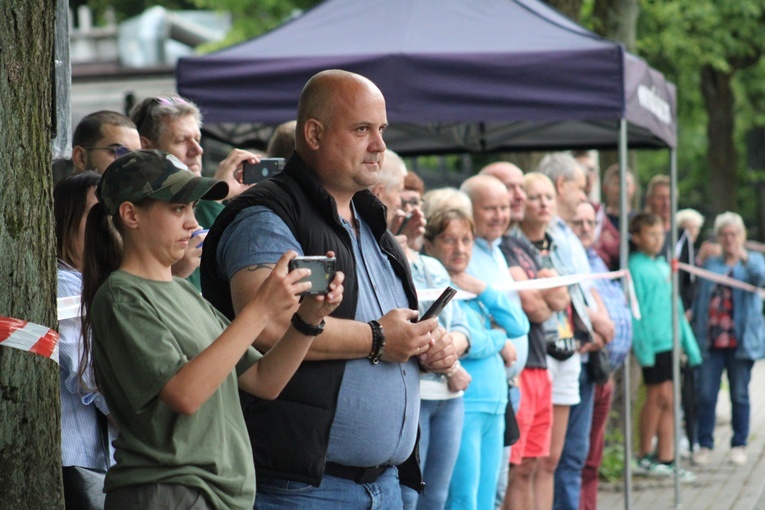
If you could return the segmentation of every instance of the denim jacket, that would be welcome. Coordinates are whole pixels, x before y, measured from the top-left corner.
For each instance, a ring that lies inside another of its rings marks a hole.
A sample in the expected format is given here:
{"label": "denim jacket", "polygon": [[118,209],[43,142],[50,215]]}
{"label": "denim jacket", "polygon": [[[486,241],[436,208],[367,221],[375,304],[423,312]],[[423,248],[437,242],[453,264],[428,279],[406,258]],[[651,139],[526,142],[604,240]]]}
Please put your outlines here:
{"label": "denim jacket", "polygon": [[[763,301],[759,294],[733,288],[733,310],[735,334],[738,344],[735,356],[740,359],[755,360],[765,358],[765,320],[763,316]],[[693,327],[702,354],[706,358],[708,354],[708,328],[709,306],[712,292],[716,284],[708,280],[699,278],[696,298],[693,305]],[[765,285],[765,259],[760,253],[748,252],[749,256],[746,265],[739,261],[733,268],[733,278],[759,287]],[[704,268],[718,274],[727,275],[730,271],[730,266],[726,265],[722,257],[710,257],[705,261]]]}

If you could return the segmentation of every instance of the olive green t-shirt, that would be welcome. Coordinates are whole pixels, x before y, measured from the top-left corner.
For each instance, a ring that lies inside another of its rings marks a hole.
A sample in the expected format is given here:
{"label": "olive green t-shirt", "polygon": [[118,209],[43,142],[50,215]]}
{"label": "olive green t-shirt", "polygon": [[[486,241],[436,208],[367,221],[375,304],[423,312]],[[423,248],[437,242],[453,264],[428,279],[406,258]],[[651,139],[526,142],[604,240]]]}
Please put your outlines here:
{"label": "olive green t-shirt", "polygon": [[203,299],[189,283],[178,278],[165,282],[144,279],[122,271],[115,271],[98,290],[92,307],[94,368],[99,386],[119,427],[119,437],[114,441],[116,464],[107,472],[105,492],[133,485],[149,483],[175,483],[198,488],[216,509],[252,508],[255,495],[255,475],[250,443],[239,403],[237,377],[262,356],[251,346],[236,367],[214,394],[191,416],[177,414],[159,399],[160,391],[182,366],[212,343],[228,325],[228,321]]}

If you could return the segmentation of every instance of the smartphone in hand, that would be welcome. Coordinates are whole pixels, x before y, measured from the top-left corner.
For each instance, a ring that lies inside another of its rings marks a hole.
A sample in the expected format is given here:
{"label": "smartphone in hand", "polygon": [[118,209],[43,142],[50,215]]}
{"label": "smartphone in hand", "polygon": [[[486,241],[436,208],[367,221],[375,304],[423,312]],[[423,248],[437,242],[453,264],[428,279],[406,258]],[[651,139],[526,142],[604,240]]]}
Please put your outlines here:
{"label": "smartphone in hand", "polygon": [[437,317],[458,291],[450,286],[449,285],[423,315],[419,318],[418,322],[432,318]]}

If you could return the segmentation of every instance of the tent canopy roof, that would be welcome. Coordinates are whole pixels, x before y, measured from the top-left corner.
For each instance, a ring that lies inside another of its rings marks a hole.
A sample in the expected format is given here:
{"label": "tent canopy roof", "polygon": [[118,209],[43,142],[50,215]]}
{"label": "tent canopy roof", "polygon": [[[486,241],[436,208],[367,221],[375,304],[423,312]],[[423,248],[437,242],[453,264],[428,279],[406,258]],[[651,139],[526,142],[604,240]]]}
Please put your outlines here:
{"label": "tent canopy roof", "polygon": [[628,119],[631,147],[662,147],[675,145],[675,88],[643,61],[625,52],[621,45],[594,35],[538,0],[358,0],[327,0],[302,16],[252,40],[210,55],[181,59],[177,70],[178,91],[201,105],[208,130],[220,122],[272,126],[295,118],[298,98],[304,84],[315,72],[337,67],[362,74],[376,83],[386,97],[390,128],[385,137],[390,147],[404,154],[564,148],[616,147],[620,119]]}

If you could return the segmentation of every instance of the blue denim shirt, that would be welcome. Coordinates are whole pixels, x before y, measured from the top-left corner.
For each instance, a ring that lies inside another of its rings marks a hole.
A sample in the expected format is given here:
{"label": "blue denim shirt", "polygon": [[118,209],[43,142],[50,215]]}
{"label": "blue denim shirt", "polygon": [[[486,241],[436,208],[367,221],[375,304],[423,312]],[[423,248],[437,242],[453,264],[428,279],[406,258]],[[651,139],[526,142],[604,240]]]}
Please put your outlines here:
{"label": "blue denim shirt", "polygon": [[[414,358],[403,364],[383,362],[373,366],[365,357],[347,361],[328,444],[327,461],[353,466],[397,465],[406,460],[411,453],[415,443],[419,413],[419,366]],[[239,270],[252,265],[276,262],[285,251],[292,249],[302,255],[302,249],[284,222],[271,210],[261,205],[242,210],[221,237],[217,255],[223,273],[229,280]],[[393,308],[407,308],[408,304],[403,287],[384,254],[380,250],[367,224],[359,220],[359,240],[347,224],[352,239],[359,287],[359,299],[355,319],[364,322],[378,319]]]}
{"label": "blue denim shirt", "polygon": [[[757,294],[740,289],[732,288],[735,336],[739,342],[736,352],[736,358],[754,360],[765,358],[765,320],[762,313],[763,307],[762,298]],[[712,291],[717,284],[699,277],[696,298],[693,304],[693,329],[703,357],[708,358],[708,329],[709,307]],[[749,257],[746,265],[740,261],[732,268],[732,278],[760,287],[765,285],[765,259],[760,253],[748,252]],[[704,268],[718,274],[727,275],[731,269],[721,257],[710,257],[705,261]]]}

